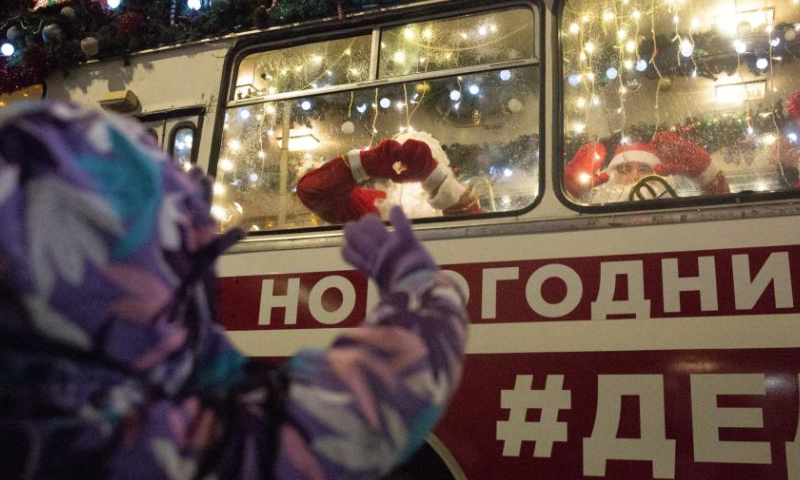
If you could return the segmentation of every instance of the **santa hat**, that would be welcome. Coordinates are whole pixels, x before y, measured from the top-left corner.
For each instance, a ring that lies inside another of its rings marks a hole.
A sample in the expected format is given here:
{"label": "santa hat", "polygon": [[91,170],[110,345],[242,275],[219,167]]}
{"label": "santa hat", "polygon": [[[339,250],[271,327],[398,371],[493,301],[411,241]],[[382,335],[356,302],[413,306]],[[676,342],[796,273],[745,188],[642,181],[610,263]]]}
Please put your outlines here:
{"label": "santa hat", "polygon": [[639,163],[648,165],[652,167],[661,162],[660,159],[653,153],[652,149],[648,144],[642,143],[633,143],[620,146],[615,152],[607,168],[612,169],[625,163]]}

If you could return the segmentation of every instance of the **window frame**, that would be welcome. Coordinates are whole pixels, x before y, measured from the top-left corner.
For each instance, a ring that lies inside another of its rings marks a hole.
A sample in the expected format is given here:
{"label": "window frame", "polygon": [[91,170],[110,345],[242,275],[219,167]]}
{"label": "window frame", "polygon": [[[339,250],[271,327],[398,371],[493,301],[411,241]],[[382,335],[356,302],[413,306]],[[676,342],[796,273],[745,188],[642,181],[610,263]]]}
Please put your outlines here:
{"label": "window frame", "polygon": [[[199,158],[200,139],[203,129],[204,122],[207,111],[205,104],[180,108],[161,110],[150,112],[145,112],[134,117],[144,124],[151,122],[161,122],[160,127],[161,133],[159,136],[159,147],[173,160],[173,154],[172,145],[174,141],[173,132],[182,124],[187,123],[193,125],[195,131],[193,136],[192,157],[192,165],[196,165]],[[172,118],[191,117],[196,118],[196,124],[191,120],[183,120],[176,123],[170,130],[169,134],[167,134],[167,122]],[[159,132],[153,126],[147,126],[148,130]],[[169,140],[169,147],[164,150],[164,143]]]}
{"label": "window frame", "polygon": [[[457,221],[521,216],[529,212],[540,204],[546,193],[546,155],[547,133],[545,107],[546,85],[545,17],[542,13],[545,8],[543,0],[513,0],[497,2],[490,0],[444,0],[436,2],[425,2],[388,8],[360,14],[334,24],[327,22],[324,28],[315,22],[276,28],[257,36],[238,40],[228,52],[222,77],[208,171],[212,176],[216,176],[221,151],[225,114],[229,109],[271,102],[408,83],[418,81],[499,70],[509,68],[538,67],[539,94],[538,98],[539,134],[538,194],[532,203],[521,209],[446,217],[435,217],[412,219],[415,224],[446,224]],[[380,33],[385,29],[416,23],[483,14],[514,8],[528,8],[533,14],[533,54],[527,59],[500,62],[383,79],[377,78],[379,58]],[[238,69],[243,59],[252,54],[331,40],[353,37],[371,32],[372,38],[369,80],[360,82],[262,96],[239,100],[235,99]],[[341,230],[344,225],[325,225],[321,226],[251,232],[247,236],[262,236],[296,234]],[[288,36],[284,34],[287,29],[291,32]]]}
{"label": "window frame", "polygon": [[555,119],[553,137],[553,167],[552,187],[557,198],[564,206],[579,213],[602,214],[643,211],[668,210],[697,207],[709,207],[744,203],[771,202],[800,198],[800,188],[789,189],[771,192],[750,191],[713,195],[702,195],[679,198],[664,198],[641,201],[627,201],[610,203],[605,205],[584,205],[574,200],[566,193],[563,180],[566,163],[564,157],[566,150],[565,121],[566,120],[563,58],[564,54],[564,11],[569,0],[556,0],[553,6],[554,20],[550,39],[554,47],[553,52],[553,112]]}

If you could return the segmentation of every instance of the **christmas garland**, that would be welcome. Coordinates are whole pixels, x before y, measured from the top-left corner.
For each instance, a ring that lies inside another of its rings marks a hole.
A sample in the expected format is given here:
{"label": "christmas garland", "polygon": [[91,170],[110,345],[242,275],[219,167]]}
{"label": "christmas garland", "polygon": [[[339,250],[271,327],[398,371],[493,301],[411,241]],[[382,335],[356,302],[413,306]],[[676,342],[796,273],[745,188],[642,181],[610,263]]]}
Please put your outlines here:
{"label": "christmas garland", "polygon": [[[408,0],[105,0],[1,0],[0,6],[0,44],[9,44],[14,53],[0,55],[0,94],[11,93],[32,85],[43,83],[47,76],[58,70],[65,74],[85,60],[128,56],[142,50],[290,23],[296,21],[337,16],[341,19],[348,13],[391,4],[404,3]],[[112,9],[108,3],[120,5]]]}

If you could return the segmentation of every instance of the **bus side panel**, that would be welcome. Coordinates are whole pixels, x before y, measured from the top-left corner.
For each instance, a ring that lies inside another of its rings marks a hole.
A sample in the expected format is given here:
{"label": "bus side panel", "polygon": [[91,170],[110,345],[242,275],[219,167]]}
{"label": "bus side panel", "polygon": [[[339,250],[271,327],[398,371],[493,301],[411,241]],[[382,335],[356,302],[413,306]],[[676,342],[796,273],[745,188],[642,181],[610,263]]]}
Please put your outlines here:
{"label": "bus side panel", "polygon": [[[800,478],[800,444],[794,444],[798,431],[798,386],[800,342],[800,225],[789,217],[431,241],[426,243],[443,269],[465,288],[472,320],[464,380],[436,433],[470,479],[680,478]],[[323,346],[358,321],[377,300],[373,286],[342,262],[337,247],[229,254],[220,260],[222,313],[233,342],[253,357],[289,356],[300,347]]]}

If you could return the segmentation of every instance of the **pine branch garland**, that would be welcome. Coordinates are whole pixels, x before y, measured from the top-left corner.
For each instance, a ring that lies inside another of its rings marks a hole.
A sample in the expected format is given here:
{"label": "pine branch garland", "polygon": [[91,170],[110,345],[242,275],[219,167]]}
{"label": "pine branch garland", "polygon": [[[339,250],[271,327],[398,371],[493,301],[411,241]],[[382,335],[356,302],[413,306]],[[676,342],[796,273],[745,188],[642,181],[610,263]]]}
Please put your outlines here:
{"label": "pine branch garland", "polygon": [[[69,0],[31,12],[34,0],[1,0],[0,5],[0,39],[4,39],[10,31],[21,33],[18,38],[9,39],[18,52],[10,57],[0,57],[0,94],[10,93],[44,81],[47,76],[59,69],[65,74],[87,59],[87,54],[81,50],[81,41],[89,37],[97,39],[99,54],[95,58],[128,57],[133,53],[146,49],[208,38],[251,29],[262,29],[287,23],[329,17],[344,18],[347,13],[377,7],[381,4],[406,2],[410,0],[251,0],[203,0],[201,11],[192,11],[186,4],[186,0],[124,0],[118,9],[108,9],[102,0]],[[50,25],[49,31],[59,33],[44,40],[43,32]]]}

